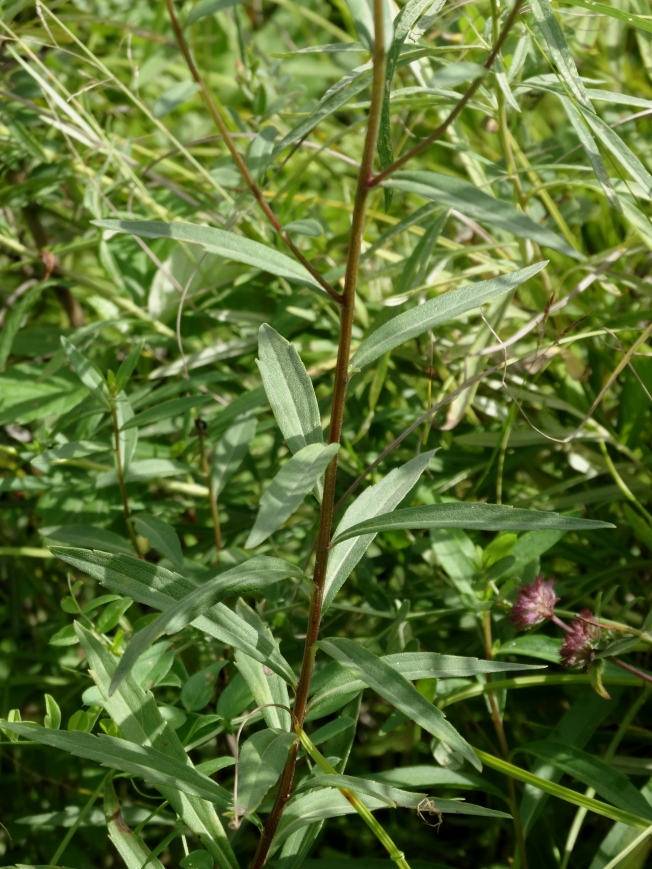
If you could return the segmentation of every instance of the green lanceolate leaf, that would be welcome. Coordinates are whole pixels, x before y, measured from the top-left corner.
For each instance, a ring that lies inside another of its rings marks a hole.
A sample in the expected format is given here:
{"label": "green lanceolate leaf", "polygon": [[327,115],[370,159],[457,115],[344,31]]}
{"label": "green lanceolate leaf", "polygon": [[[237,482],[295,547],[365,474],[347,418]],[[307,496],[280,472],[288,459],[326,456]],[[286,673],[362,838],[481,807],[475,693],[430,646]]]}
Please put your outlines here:
{"label": "green lanceolate leaf", "polygon": [[332,638],[319,641],[316,645],[332,657],[356,678],[361,680],[386,700],[430,733],[464,756],[476,769],[481,769],[481,765],[471,747],[448,722],[442,712],[426,700],[408,680],[380,658],[353,641],[341,638]]}
{"label": "green lanceolate leaf", "polygon": [[568,5],[583,7],[598,15],[605,15],[635,27],[646,31],[652,33],[652,22],[649,18],[639,15],[634,14],[630,8],[625,10],[609,4],[598,2],[595,0],[564,0]]}
{"label": "green lanceolate leaf", "polygon": [[93,222],[99,227],[117,232],[125,232],[142,238],[167,238],[186,243],[200,245],[206,252],[218,255],[227,259],[246,264],[306,286],[321,293],[323,289],[304,267],[289,257],[273,248],[234,233],[210,227],[178,222],[167,224],[162,222],[146,221],[98,220]]}
{"label": "green lanceolate leaf", "polygon": [[235,652],[235,664],[243,677],[255,701],[257,707],[265,706],[262,713],[268,727],[286,731],[290,731],[291,721],[289,712],[277,706],[283,706],[289,709],[290,703],[286,682],[275,674],[266,675],[262,664],[239,651]]}
{"label": "green lanceolate leaf", "polygon": [[185,414],[191,409],[204,406],[212,402],[212,397],[203,395],[205,396],[193,396],[170,400],[163,402],[136,415],[122,426],[122,431],[136,427],[143,427],[154,423],[164,419],[168,419]]}
{"label": "green lanceolate leaf", "polygon": [[[191,581],[166,569],[129,556],[117,558],[102,552],[89,552],[85,550],[53,548],[53,553],[68,563],[96,579],[104,586],[141,603],[163,611],[184,598],[197,588]],[[292,686],[297,682],[292,669],[272,642],[224,604],[218,603],[192,621],[193,626],[202,632],[238,649],[276,672]]]}
{"label": "green lanceolate leaf", "polygon": [[183,566],[183,553],[179,539],[173,527],[159,518],[144,514],[135,515],[132,520],[138,532],[149,540],[152,547],[178,567]]}
{"label": "green lanceolate leaf", "polygon": [[365,339],[351,360],[350,368],[361,368],[374,361],[385,353],[436,326],[449,321],[469,311],[479,307],[489,300],[506,293],[528,280],[544,268],[547,263],[542,262],[503,276],[448,292],[400,314],[382,326]]}
{"label": "green lanceolate leaf", "polygon": [[95,366],[67,339],[62,336],[61,343],[63,348],[72,366],[83,384],[107,410],[110,406],[109,395],[107,386],[103,378]]}
{"label": "green lanceolate leaf", "polygon": [[263,542],[298,509],[306,494],[310,492],[339,450],[339,444],[309,444],[291,457],[274,478],[262,497],[258,514],[252,530],[244,547],[250,549]]}
{"label": "green lanceolate leaf", "polygon": [[262,802],[266,794],[276,783],[284,767],[290,747],[297,739],[296,734],[267,729],[256,733],[245,742],[240,750],[238,776],[238,814],[246,814],[254,811]]}
{"label": "green lanceolate leaf", "polygon": [[[381,661],[409,680],[445,678],[466,678],[482,674],[533,669],[540,669],[546,665],[525,665],[484,660],[473,657],[451,656],[437,653],[417,652],[413,653],[398,653],[381,657]],[[313,695],[309,704],[307,720],[313,720],[338,709],[352,696],[364,689],[365,682],[348,671],[322,672],[323,676],[327,675],[322,685],[320,675],[313,679]]]}
{"label": "green lanceolate leaf", "polygon": [[458,528],[497,531],[509,530],[516,531],[546,530],[550,529],[591,531],[616,527],[609,523],[563,516],[555,513],[514,508],[508,506],[479,503],[445,503],[405,509],[381,515],[358,524],[336,535],[333,542],[337,543],[361,534],[378,533],[384,530],[446,528]]}
{"label": "green lanceolate leaf", "polygon": [[112,782],[108,781],[104,785],[104,810],[108,833],[111,841],[125,863],[128,869],[141,869],[145,863],[153,869],[164,869],[163,864],[155,857],[151,856],[150,850],[142,840],[140,836],[136,835],[126,824],[122,816],[119,803]]}
{"label": "green lanceolate leaf", "polygon": [[[275,835],[274,846],[278,845],[290,835],[305,826],[321,820],[356,813],[356,809],[344,796],[338,789],[326,788],[306,794],[300,794],[293,798],[287,806],[284,812]],[[387,809],[387,803],[374,797],[364,796],[362,799],[365,805],[372,811],[383,808]]]}
{"label": "green lanceolate leaf", "polygon": [[[79,623],[75,623],[75,628],[89,665],[89,670],[102,697],[102,705],[118,728],[126,741],[137,746],[150,746],[162,754],[186,765],[193,769],[192,763],[175,732],[163,718],[152,693],[144,690],[130,674],[113,695],[109,695],[109,685],[119,662],[102,643],[97,636],[84,629]],[[219,866],[229,869],[238,869],[238,864],[212,801],[188,794],[173,786],[158,785],[159,789],[164,797],[212,855]]]}
{"label": "green lanceolate leaf", "polygon": [[299,355],[291,343],[283,338],[270,326],[264,323],[259,330],[259,355],[258,366],[262,377],[264,388],[280,429],[291,451],[295,453],[307,445],[323,443],[323,437],[320,414],[313,386]]}
{"label": "green lanceolate leaf", "polygon": [[581,257],[567,242],[548,229],[540,225],[505,201],[494,197],[465,180],[449,175],[426,171],[398,171],[382,184],[383,187],[419,195],[456,209],[465,215],[523,238],[536,242],[542,246],[551,248],[575,259]]}
{"label": "green lanceolate leaf", "polygon": [[319,773],[304,779],[297,788],[298,792],[313,788],[322,788],[327,787],[351,790],[355,792],[375,797],[393,808],[399,806],[416,809],[427,796],[425,793],[416,793],[401,790],[388,785],[351,776],[324,774]]}
{"label": "green lanceolate leaf", "polygon": [[527,744],[518,750],[534,755],[538,760],[549,763],[588,786],[594,789],[596,793],[617,807],[652,821],[652,807],[624,773],[619,772],[600,759],[576,747],[553,741],[546,740]]}
{"label": "green lanceolate leaf", "polygon": [[229,792],[184,762],[167,756],[154,748],[133,743],[103,734],[97,736],[79,731],[57,731],[26,724],[2,723],[4,728],[28,740],[33,740],[139,777],[154,784],[174,788],[186,793],[208,800],[224,810],[231,804],[231,796]]}
{"label": "green lanceolate leaf", "polygon": [[190,12],[186,21],[187,27],[202,18],[220,11],[234,7],[244,0],[203,0],[203,2],[198,3],[196,7]]}
{"label": "green lanceolate leaf", "polygon": [[[393,510],[411,491],[430,462],[435,451],[430,451],[417,457],[399,468],[392,470],[383,480],[365,490],[346,511],[336,530],[336,536],[351,527],[378,514]],[[324,610],[326,610],[375,537],[370,534],[354,538],[341,544],[331,545],[329,556],[324,596]]]}
{"label": "green lanceolate leaf", "polygon": [[238,468],[248,451],[256,432],[256,420],[254,416],[244,416],[228,429],[216,445],[211,470],[211,475],[213,490],[218,496]]}
{"label": "green lanceolate leaf", "polygon": [[176,633],[222,599],[237,594],[259,590],[282,579],[292,576],[303,575],[298,569],[284,560],[265,556],[258,556],[209,580],[176,603],[169,607],[156,619],[141,631],[133,636],[118,666],[111,685],[112,694],[143,652],[161,636]]}

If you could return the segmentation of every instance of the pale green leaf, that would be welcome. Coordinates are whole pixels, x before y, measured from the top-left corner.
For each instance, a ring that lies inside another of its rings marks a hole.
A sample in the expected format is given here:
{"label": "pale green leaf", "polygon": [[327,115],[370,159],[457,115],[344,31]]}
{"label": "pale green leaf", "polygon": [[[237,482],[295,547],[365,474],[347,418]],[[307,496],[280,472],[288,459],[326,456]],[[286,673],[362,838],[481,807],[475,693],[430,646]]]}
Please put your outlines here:
{"label": "pale green leaf", "polygon": [[363,367],[396,347],[436,326],[454,319],[492,299],[508,292],[528,280],[544,268],[548,262],[541,262],[499,277],[450,291],[400,314],[384,324],[363,341],[351,360],[350,367],[354,369]]}
{"label": "pale green leaf", "polygon": [[361,680],[386,700],[434,736],[440,739],[452,749],[457,751],[475,767],[481,770],[481,765],[471,747],[448,722],[442,712],[425,698],[410,682],[387,663],[353,641],[342,638],[331,638],[319,641],[316,645],[332,657],[356,678]]}
{"label": "pale green leaf", "polygon": [[[409,494],[432,459],[435,451],[430,451],[420,455],[400,467],[393,470],[378,483],[366,489],[346,511],[336,530],[336,536],[362,521],[393,509]],[[331,545],[329,555],[324,595],[324,611],[329,607],[337,593],[360,560],[373,540],[375,535],[370,534],[354,538],[341,544]]]}
{"label": "pale green leaf", "polygon": [[266,794],[276,783],[284,767],[290,747],[298,739],[295,733],[266,729],[253,734],[242,746],[239,758],[238,781],[238,814],[252,813],[262,802]]}
{"label": "pale green leaf", "polygon": [[300,357],[293,345],[267,324],[263,324],[259,331],[259,357],[258,364],[266,394],[280,429],[291,451],[295,453],[309,444],[323,444],[323,437],[320,414],[313,386]]}
{"label": "pale green leaf", "polygon": [[191,99],[200,89],[199,85],[192,81],[186,81],[182,82],[178,82],[172,86],[156,100],[152,108],[152,112],[155,117],[159,118],[171,112],[179,106]]}
{"label": "pale green leaf", "polygon": [[167,608],[161,615],[132,637],[127,648],[120,661],[111,686],[111,694],[115,691],[120,682],[130,670],[140,655],[161,636],[176,633],[225,597],[240,593],[260,590],[273,583],[291,576],[303,576],[302,572],[284,560],[265,556],[257,556],[244,563],[222,573],[198,587],[177,602]]}
{"label": "pale green leaf", "polygon": [[138,835],[128,828],[123,818],[120,807],[112,782],[107,781],[104,786],[104,810],[109,837],[128,869],[142,869],[145,862],[154,869],[164,869],[163,865],[156,857],[152,857],[149,849]]}
{"label": "pale green leaf", "polygon": [[108,411],[110,404],[108,389],[104,379],[94,364],[88,360],[66,337],[61,337],[61,344],[70,362],[82,383]]}
{"label": "pale green leaf", "polygon": [[80,731],[70,732],[43,728],[28,724],[3,723],[3,728],[23,737],[73,754],[139,777],[153,784],[169,787],[212,802],[223,810],[228,808],[232,801],[230,793],[210,779],[182,761],[166,755],[152,747],[133,743],[103,734],[97,736]]}
{"label": "pale green leaf", "polygon": [[244,416],[228,429],[215,447],[212,464],[211,475],[213,490],[218,496],[238,468],[248,451],[256,432],[256,420],[254,416]]}
{"label": "pale green leaf", "polygon": [[234,233],[212,227],[178,222],[169,224],[161,222],[117,220],[95,220],[94,225],[116,232],[125,232],[139,237],[150,238],[168,238],[176,241],[199,245],[208,253],[216,254],[226,259],[246,264],[306,286],[323,293],[321,286],[302,265],[273,248]]}
{"label": "pale green leaf", "polygon": [[134,515],[132,520],[138,532],[147,539],[152,547],[178,567],[183,566],[183,553],[179,539],[173,527],[160,518],[145,514]]}
{"label": "pale green leaf", "polygon": [[381,185],[391,189],[419,195],[456,209],[467,216],[494,227],[502,229],[515,235],[536,242],[542,246],[551,248],[576,259],[582,257],[567,242],[547,228],[543,227],[505,201],[494,197],[465,180],[454,176],[427,171],[398,171]]}
{"label": "pale green leaf", "polygon": [[550,529],[588,531],[615,528],[610,523],[564,516],[551,512],[519,509],[507,506],[482,503],[465,503],[461,502],[430,505],[406,509],[384,514],[355,525],[336,535],[334,542],[340,542],[359,535],[399,529],[459,528],[495,531],[509,530],[514,531],[545,530]]}
{"label": "pale green leaf", "polygon": [[[104,586],[148,606],[164,611],[197,588],[191,581],[168,570],[133,557],[116,558],[101,552],[88,552],[84,550],[57,548],[55,554],[63,560],[97,580]],[[241,651],[278,673],[292,686],[297,682],[292,669],[273,643],[225,605],[217,604],[191,623],[201,632]]]}
{"label": "pale green leaf", "polygon": [[279,527],[298,509],[306,495],[315,485],[339,450],[339,444],[322,445],[314,443],[302,448],[286,463],[272,480],[262,497],[258,515],[244,547],[250,549],[260,544]]}

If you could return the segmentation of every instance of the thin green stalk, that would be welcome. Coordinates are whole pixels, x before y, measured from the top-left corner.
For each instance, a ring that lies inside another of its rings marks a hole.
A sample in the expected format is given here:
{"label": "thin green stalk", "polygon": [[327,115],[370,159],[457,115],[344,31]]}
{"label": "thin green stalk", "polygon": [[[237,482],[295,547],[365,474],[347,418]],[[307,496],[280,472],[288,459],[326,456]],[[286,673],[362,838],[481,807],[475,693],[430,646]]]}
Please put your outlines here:
{"label": "thin green stalk", "polygon": [[106,783],[114,773],[111,769],[104,777],[85,805],[81,809],[77,818],[64,837],[50,861],[50,866],[57,866],[58,862],[62,856],[71,840],[81,824],[88,814],[99,797],[103,792]]}
{"label": "thin green stalk", "polygon": [[[353,212],[340,317],[340,328],[329,434],[329,443],[340,443],[346,396],[349,379],[349,364],[356,290],[364,229],[366,208],[380,123],[385,84],[384,11],[383,0],[374,0],[374,25],[373,76],[370,108]],[[326,470],[317,539],[313,584],[302,665],[295,696],[294,710],[298,728],[302,727],[305,716],[309,689],[316,651],[314,646],[319,635],[334,510],[337,459],[336,455]],[[258,844],[251,869],[260,869],[266,861],[273,838],[291,793],[298,748],[296,742],[290,749],[275,801]]]}
{"label": "thin green stalk", "polygon": [[195,421],[195,426],[198,439],[201,467],[207,483],[208,495],[213,523],[216,549],[218,553],[218,558],[222,547],[221,538],[221,532],[217,500],[207,459],[205,445],[205,435],[207,427],[205,422],[198,417]]}
{"label": "thin green stalk", "polygon": [[[530,688],[545,685],[590,684],[590,678],[588,674],[565,673],[536,676],[525,676],[485,683],[477,683],[446,695],[437,705],[441,710],[453,704],[496,691]],[[602,680],[605,685],[609,684],[641,687],[646,683],[642,676],[607,676],[603,675]]]}
{"label": "thin green stalk", "polygon": [[[521,820],[514,781],[511,777],[507,777],[508,797],[513,820],[516,839],[517,853],[520,859],[521,869],[528,869],[528,862],[525,836]],[[505,732],[496,694],[491,692],[488,697],[493,723],[499,742],[501,751],[505,760],[509,759],[510,751]],[[485,645],[485,653],[488,660],[493,660],[493,648],[491,624],[491,611],[485,611],[482,616]],[[485,679],[489,684],[492,680],[492,674],[488,673]]]}
{"label": "thin green stalk", "polygon": [[629,501],[634,504],[652,529],[652,516],[642,505],[626,484],[618,472],[609,454],[604,440],[600,440],[600,447],[606,463],[615,483]]}
{"label": "thin green stalk", "polygon": [[[621,722],[602,759],[607,763],[611,762],[628,728],[651,693],[652,688],[646,688],[639,696],[632,705]],[[587,813],[588,808],[580,807],[577,812],[570,829],[567,837],[560,869],[566,869]],[[595,789],[587,788],[584,795],[591,798],[595,796]]]}
{"label": "thin green stalk", "polygon": [[[355,793],[345,788],[338,788],[389,853],[391,859],[402,869],[410,869],[404,853],[399,850],[387,832]],[[327,760],[312,743],[304,730],[298,727],[298,734],[305,750],[320,769],[328,775],[338,775],[337,770],[329,764]]]}
{"label": "thin green stalk", "polygon": [[121,453],[120,446],[120,429],[115,402],[110,399],[110,410],[113,423],[114,433],[114,447],[116,459],[116,468],[123,507],[125,521],[130,539],[138,558],[143,559],[144,557],[141,551],[131,518]]}
{"label": "thin green stalk", "polygon": [[243,158],[237,149],[225,122],[223,113],[215,98],[206,85],[194,61],[188,44],[175,12],[173,0],[166,0],[167,9],[177,42],[192,77],[199,88],[204,103],[220,133],[237,167],[254,198],[276,232],[297,259],[328,294],[339,304],[343,304],[342,295],[331,286],[310,263],[283,229],[280,223],[251,174]]}
{"label": "thin green stalk", "polygon": [[474,748],[475,752],[480,760],[490,768],[503,773],[574,805],[587,808],[597,814],[639,829],[645,829],[649,826],[647,820],[634,814],[611,805],[591,798],[556,783],[551,782],[512,764],[478,749]]}

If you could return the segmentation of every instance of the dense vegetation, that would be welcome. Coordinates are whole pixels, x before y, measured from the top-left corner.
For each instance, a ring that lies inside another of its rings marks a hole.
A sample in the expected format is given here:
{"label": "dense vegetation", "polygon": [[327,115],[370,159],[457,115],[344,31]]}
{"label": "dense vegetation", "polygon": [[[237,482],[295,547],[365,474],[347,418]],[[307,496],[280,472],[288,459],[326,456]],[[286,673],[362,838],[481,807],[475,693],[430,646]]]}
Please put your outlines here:
{"label": "dense vegetation", "polygon": [[652,17],[646,0],[473,2],[366,0],[157,0],[17,0],[1,4],[0,169],[0,509],[1,849],[4,865],[208,869],[276,867],[441,869],[642,869],[648,858],[652,817],[651,625],[652,335]]}

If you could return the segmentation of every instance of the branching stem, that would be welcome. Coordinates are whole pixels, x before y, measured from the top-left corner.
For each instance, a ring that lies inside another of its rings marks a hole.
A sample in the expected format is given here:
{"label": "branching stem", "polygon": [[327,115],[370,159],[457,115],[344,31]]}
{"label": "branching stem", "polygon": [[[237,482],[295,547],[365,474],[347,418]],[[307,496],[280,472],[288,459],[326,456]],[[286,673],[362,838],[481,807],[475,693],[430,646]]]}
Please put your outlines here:
{"label": "branching stem", "polygon": [[195,63],[188,44],[175,12],[173,0],[166,0],[167,9],[177,42],[192,77],[200,89],[201,96],[237,167],[254,198],[272,226],[295,257],[328,294],[339,304],[343,305],[343,297],[319,273],[311,264],[283,229],[279,221],[250,172],[243,158],[237,149],[216,101],[203,80]]}
{"label": "branching stem", "polygon": [[[386,60],[384,43],[383,0],[374,0],[375,36],[374,40],[372,93],[367,128],[354,205],[344,285],[343,302],[340,312],[340,329],[329,435],[329,443],[339,443],[340,439],[349,377],[349,364],[356,289],[362,244],[367,201],[372,174],[384,93]],[[321,620],[334,508],[337,461],[336,455],[326,470],[317,541],[313,583],[302,665],[295,696],[294,711],[298,729],[303,726],[315,655],[314,645],[318,638]],[[282,776],[276,799],[260,839],[251,869],[261,869],[265,862],[276,830],[291,792],[297,754],[297,742],[290,750]]]}
{"label": "branching stem", "polygon": [[471,84],[460,100],[442,123],[427,137],[404,154],[371,180],[369,186],[374,187],[381,183],[417,155],[441,138],[450,125],[454,122],[473,97],[488,75],[520,11],[523,0],[516,0],[514,5],[497,40],[484,65],[486,71],[477,77]]}

